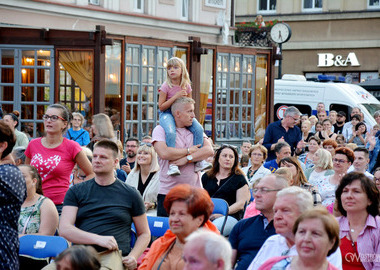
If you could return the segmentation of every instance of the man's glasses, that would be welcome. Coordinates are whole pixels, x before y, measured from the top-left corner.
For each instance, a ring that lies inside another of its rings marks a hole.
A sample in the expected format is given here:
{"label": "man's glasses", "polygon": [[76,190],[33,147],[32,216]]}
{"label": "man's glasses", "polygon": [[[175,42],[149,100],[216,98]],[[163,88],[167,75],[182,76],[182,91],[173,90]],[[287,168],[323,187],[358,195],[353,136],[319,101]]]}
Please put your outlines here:
{"label": "man's glasses", "polygon": [[61,121],[66,121],[65,119],[57,115],[48,115],[44,114],[42,117],[42,119],[46,121],[50,119],[52,119],[50,120],[54,122],[57,121],[59,119],[63,120]]}
{"label": "man's glasses", "polygon": [[291,117],[295,122],[299,122],[300,120],[300,118],[295,118],[292,116],[288,116]]}
{"label": "man's glasses", "polygon": [[253,189],[252,190],[253,194],[258,194],[256,193],[261,192],[262,194],[266,194],[270,192],[279,191],[282,189],[276,189],[260,188],[255,188]]}

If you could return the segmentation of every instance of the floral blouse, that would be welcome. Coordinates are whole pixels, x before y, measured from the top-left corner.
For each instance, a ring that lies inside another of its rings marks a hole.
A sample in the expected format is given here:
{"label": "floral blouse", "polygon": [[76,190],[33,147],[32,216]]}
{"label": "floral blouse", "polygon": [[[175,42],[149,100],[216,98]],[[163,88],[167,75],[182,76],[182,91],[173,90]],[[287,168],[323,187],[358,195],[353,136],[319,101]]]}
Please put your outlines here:
{"label": "floral blouse", "polygon": [[[41,195],[38,199],[37,201],[34,205],[26,207],[21,207],[21,211],[20,216],[18,222],[18,233],[21,234],[29,234],[38,233],[40,225],[40,213],[41,215],[40,208],[41,206],[46,197],[45,197]],[[25,229],[24,231],[24,227],[26,227]]]}

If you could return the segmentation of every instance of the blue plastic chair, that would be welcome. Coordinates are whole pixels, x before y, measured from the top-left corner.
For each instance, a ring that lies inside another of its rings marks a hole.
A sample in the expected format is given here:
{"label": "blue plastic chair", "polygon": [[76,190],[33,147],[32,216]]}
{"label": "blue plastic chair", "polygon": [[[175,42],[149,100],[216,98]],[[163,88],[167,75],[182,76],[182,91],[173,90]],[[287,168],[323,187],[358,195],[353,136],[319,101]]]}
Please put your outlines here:
{"label": "blue plastic chair", "polygon": [[19,238],[20,244],[19,255],[25,255],[30,256],[36,258],[42,258],[55,257],[64,250],[69,247],[67,240],[62,237],[58,236],[33,235],[32,235],[25,235]]}
{"label": "blue plastic chair", "polygon": [[214,209],[212,213],[213,214],[221,214],[225,216],[222,227],[220,232],[222,236],[223,235],[224,229],[227,221],[229,210],[229,206],[227,202],[223,199],[217,198],[211,198],[211,199],[214,204]]}
{"label": "blue plastic chair", "polygon": [[169,218],[167,217],[147,216],[149,227],[151,232],[151,236],[154,237],[158,238],[164,235],[165,233],[169,228]]}

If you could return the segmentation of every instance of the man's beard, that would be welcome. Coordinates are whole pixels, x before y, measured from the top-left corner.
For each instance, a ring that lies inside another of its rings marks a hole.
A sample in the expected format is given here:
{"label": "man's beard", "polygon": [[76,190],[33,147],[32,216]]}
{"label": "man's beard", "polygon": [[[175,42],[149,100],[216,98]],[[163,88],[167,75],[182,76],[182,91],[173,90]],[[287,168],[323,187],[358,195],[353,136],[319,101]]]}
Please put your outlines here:
{"label": "man's beard", "polygon": [[127,154],[129,158],[132,158],[136,156],[136,153],[132,152],[128,152]]}
{"label": "man's beard", "polygon": [[336,123],[338,123],[340,125],[344,123],[344,121],[336,121]]}

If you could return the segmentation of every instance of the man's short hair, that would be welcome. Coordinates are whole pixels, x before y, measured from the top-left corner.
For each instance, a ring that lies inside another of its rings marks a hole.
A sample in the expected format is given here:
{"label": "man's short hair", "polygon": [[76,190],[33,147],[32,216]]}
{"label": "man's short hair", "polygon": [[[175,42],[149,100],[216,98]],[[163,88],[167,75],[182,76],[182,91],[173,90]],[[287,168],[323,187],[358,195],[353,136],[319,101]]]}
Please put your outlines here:
{"label": "man's short hair", "polygon": [[367,148],[363,147],[358,147],[354,149],[354,153],[357,152],[363,152],[366,158],[369,158],[369,150]]}
{"label": "man's short hair", "polygon": [[183,104],[195,104],[195,102],[192,98],[186,97],[181,97],[177,99],[176,99],[172,105],[171,107],[172,113],[176,113],[175,112],[180,110]]}
{"label": "man's short hair", "polygon": [[113,154],[113,157],[116,159],[118,156],[119,149],[116,143],[115,142],[108,139],[104,139],[102,140],[101,140],[96,143],[95,142],[94,148],[99,147],[112,150]]}
{"label": "man's short hair", "polygon": [[127,138],[127,140],[125,142],[125,144],[130,141],[134,141],[138,144],[136,145],[139,145],[139,139],[136,137],[131,137]]}
{"label": "man's short hair", "polygon": [[231,263],[232,249],[230,244],[228,240],[222,236],[213,232],[204,229],[200,229],[190,234],[186,239],[186,245],[193,244],[197,244],[203,246],[204,250],[204,254],[211,263],[216,264],[220,260],[224,260],[224,270],[228,270],[231,269]]}
{"label": "man's short hair", "polygon": [[313,198],[310,192],[297,186],[290,186],[292,187],[288,187],[281,190],[277,193],[277,198],[287,196],[295,196],[296,198],[295,200],[298,206],[298,209],[300,213],[306,212],[305,211],[313,208]]}
{"label": "man's short hair", "polygon": [[282,148],[285,147],[290,147],[290,145],[288,143],[284,142],[279,142],[275,145],[274,150],[275,153],[280,153]]}
{"label": "man's short hair", "polygon": [[293,106],[291,106],[287,108],[284,113],[284,118],[290,115],[301,115],[300,111],[298,110],[299,109]]}

